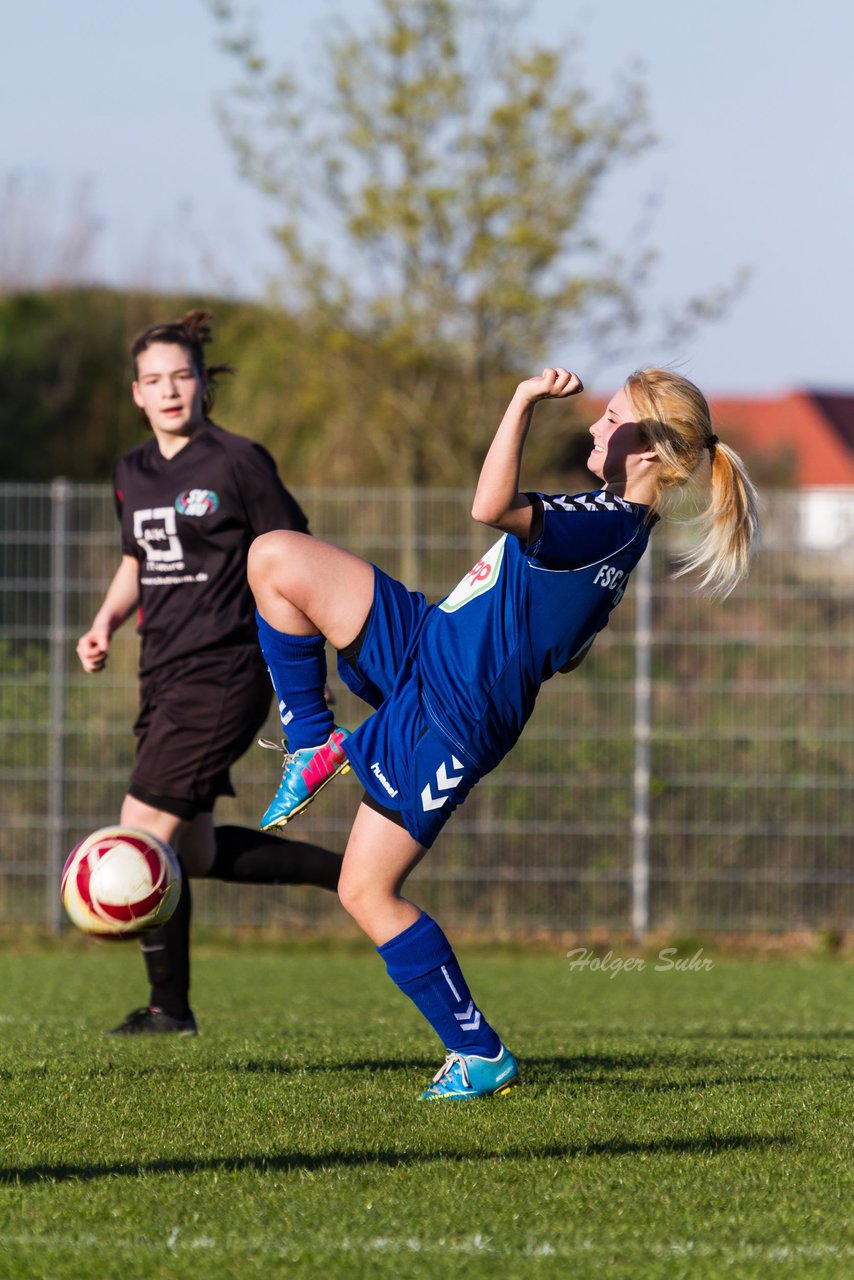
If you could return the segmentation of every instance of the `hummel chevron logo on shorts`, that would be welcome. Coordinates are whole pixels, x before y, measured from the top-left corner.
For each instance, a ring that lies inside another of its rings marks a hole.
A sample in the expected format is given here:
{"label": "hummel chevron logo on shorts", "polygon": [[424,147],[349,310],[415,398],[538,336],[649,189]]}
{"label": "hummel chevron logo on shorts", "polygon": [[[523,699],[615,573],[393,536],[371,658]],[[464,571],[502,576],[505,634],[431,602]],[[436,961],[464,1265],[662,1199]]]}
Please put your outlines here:
{"label": "hummel chevron logo on shorts", "polygon": [[[439,808],[447,801],[449,795],[440,793],[449,791],[457,786],[462,779],[462,775],[454,776],[449,776],[446,763],[443,761],[437,770],[435,784],[437,795],[434,796],[429,783],[422,789],[421,798],[422,807],[425,812]],[[465,766],[453,755],[451,759],[453,769],[462,770]]]}

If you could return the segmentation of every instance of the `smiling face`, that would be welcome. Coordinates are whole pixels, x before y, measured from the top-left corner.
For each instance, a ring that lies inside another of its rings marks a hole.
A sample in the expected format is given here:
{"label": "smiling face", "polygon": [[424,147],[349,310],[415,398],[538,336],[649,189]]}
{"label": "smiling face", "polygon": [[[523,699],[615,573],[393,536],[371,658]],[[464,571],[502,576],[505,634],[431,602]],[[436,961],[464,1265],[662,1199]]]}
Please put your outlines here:
{"label": "smiling face", "polygon": [[137,378],[133,384],[134,401],[146,415],[159,443],[166,444],[170,452],[181,446],[204,420],[203,404],[204,380],[197,370],[190,354],[183,346],[171,343],[154,343],[138,355],[136,360]]}
{"label": "smiling face", "polygon": [[641,461],[648,462],[654,457],[636,419],[636,414],[625,388],[621,388],[610,400],[603,414],[590,428],[593,444],[587,463],[588,469],[603,480],[606,486],[621,492],[638,469],[637,464]]}

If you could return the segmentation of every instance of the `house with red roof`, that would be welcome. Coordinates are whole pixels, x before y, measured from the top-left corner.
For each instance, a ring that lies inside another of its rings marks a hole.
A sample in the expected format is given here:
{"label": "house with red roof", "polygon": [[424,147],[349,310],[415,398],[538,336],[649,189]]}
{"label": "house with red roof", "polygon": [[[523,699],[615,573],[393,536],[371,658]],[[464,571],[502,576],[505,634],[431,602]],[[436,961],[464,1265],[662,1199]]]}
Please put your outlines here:
{"label": "house with red roof", "polygon": [[805,389],[772,398],[708,397],[717,434],[740,453],[762,488],[793,486],[791,518],[797,523],[799,545],[810,551],[847,552],[854,548],[854,395],[821,392]]}
{"label": "house with red roof", "polygon": [[778,463],[789,471],[790,482],[799,488],[821,486],[854,486],[854,395],[834,394],[808,390],[798,390],[773,398],[709,397],[716,432],[741,453],[747,463]]}

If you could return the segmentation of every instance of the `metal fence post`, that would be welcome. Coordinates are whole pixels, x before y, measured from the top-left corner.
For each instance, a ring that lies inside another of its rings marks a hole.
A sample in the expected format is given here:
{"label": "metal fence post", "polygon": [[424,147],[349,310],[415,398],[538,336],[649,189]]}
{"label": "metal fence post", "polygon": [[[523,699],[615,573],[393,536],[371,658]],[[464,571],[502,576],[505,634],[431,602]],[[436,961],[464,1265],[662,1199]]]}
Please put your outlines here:
{"label": "metal fence post", "polygon": [[420,491],[416,486],[408,486],[400,490],[400,578],[412,591],[420,588],[420,563],[419,531],[420,522],[419,513]]}
{"label": "metal fence post", "polygon": [[649,551],[640,561],[634,575],[636,607],[635,630],[634,720],[633,727],[634,750],[632,828],[632,887],[631,920],[634,937],[641,942],[649,929],[650,770],[651,678],[652,610],[652,556]]}
{"label": "metal fence post", "polygon": [[59,877],[65,858],[64,840],[65,830],[65,749],[67,606],[67,548],[69,517],[70,483],[60,476],[52,481],[50,491],[51,505],[49,667],[47,815],[47,838],[46,921],[52,933],[58,934],[64,925],[59,894]]}

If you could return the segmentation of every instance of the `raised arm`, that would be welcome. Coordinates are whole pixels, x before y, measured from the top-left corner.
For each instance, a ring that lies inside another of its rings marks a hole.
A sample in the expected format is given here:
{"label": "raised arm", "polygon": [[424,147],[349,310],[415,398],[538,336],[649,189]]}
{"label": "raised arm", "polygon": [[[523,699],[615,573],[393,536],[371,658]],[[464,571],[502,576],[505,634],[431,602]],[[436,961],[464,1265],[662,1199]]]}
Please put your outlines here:
{"label": "raised arm", "polygon": [[85,672],[92,673],[100,671],[106,664],[111,636],[128,618],[138,603],[139,595],[139,564],[135,557],[124,555],[88,632],[81,636],[75,648]]}
{"label": "raised arm", "polygon": [[521,459],[535,404],[540,400],[566,398],[582,390],[582,384],[577,375],[562,368],[546,368],[540,376],[527,379],[519,384],[499,426],[483,463],[472,507],[472,515],[475,520],[510,533],[524,540],[528,537],[532,515],[530,500],[519,491]]}

